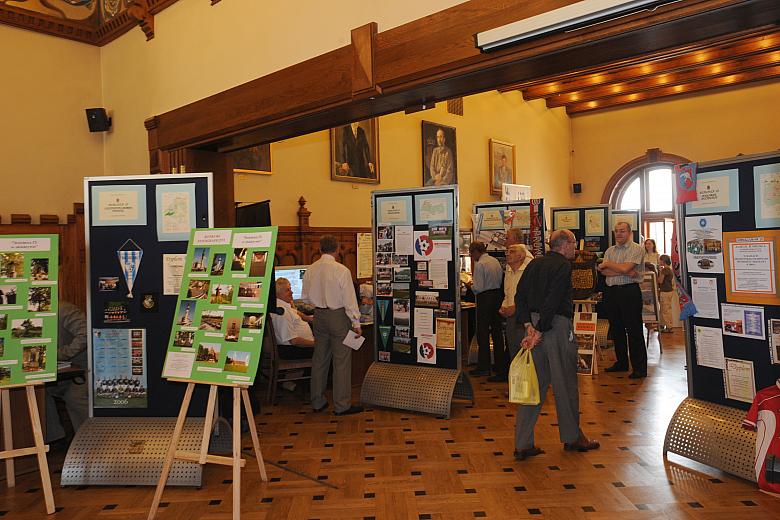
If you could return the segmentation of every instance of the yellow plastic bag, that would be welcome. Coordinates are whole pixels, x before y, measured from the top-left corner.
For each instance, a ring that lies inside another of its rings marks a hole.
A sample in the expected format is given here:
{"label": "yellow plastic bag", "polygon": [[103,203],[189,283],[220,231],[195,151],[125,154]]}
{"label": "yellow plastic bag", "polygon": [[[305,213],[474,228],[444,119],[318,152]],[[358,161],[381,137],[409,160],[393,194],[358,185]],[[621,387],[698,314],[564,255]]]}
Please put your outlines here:
{"label": "yellow plastic bag", "polygon": [[509,372],[509,399],[510,403],[525,405],[538,405],[540,401],[540,397],[538,381],[534,363],[530,349],[521,349],[521,352],[514,359],[511,364]]}

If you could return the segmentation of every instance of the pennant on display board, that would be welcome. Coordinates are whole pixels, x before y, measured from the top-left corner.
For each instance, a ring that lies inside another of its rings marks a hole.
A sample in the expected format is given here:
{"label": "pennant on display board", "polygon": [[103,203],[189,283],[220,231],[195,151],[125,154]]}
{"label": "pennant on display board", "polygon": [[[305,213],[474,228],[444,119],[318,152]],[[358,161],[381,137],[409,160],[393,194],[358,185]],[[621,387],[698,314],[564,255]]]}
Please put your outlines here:
{"label": "pennant on display board", "polygon": [[499,210],[503,223],[505,230],[508,231],[512,226],[514,219],[516,215],[517,211],[513,209],[506,210]]}
{"label": "pennant on display board", "polygon": [[697,176],[697,163],[688,163],[686,164],[676,164],[673,168],[674,177],[676,181],[676,203],[680,204],[697,200],[696,182]]}
{"label": "pennant on display board", "polygon": [[481,230],[481,227],[483,219],[483,214],[479,213],[475,214],[472,214],[471,216],[473,227],[474,234],[475,236],[479,234]]}
{"label": "pennant on display board", "polygon": [[387,343],[390,336],[391,328],[391,326],[379,326],[380,338],[381,336],[383,350],[387,350]]}
{"label": "pennant on display board", "polygon": [[386,314],[389,307],[390,301],[388,300],[382,300],[380,299],[376,301],[379,308],[379,310],[382,324],[385,320]]}
{"label": "pennant on display board", "polygon": [[136,279],[141,260],[143,255],[143,251],[132,239],[128,239],[117,251],[117,255],[126,283],[128,290],[127,298],[133,298],[132,291],[135,279]]}
{"label": "pennant on display board", "polygon": [[675,278],[676,288],[680,310],[680,320],[684,321],[688,318],[693,316],[698,312],[695,305],[690,297],[683,287],[680,266],[680,257],[677,236],[676,225],[673,230],[671,245],[672,250],[671,253],[672,267]]}

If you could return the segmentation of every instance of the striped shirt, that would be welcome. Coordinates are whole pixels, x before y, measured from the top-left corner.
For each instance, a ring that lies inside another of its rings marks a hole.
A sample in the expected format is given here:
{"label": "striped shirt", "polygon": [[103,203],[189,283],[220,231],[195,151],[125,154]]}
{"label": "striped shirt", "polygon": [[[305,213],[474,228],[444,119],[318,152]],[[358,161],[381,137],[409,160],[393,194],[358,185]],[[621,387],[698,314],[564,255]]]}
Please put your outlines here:
{"label": "striped shirt", "polygon": [[643,262],[645,251],[643,247],[630,240],[622,245],[615,244],[607,250],[604,256],[604,260],[615,263],[625,263],[629,262],[635,264],[637,275],[633,278],[627,275],[606,276],[606,282],[607,286],[616,286],[634,283],[639,283],[643,280],[644,267]]}

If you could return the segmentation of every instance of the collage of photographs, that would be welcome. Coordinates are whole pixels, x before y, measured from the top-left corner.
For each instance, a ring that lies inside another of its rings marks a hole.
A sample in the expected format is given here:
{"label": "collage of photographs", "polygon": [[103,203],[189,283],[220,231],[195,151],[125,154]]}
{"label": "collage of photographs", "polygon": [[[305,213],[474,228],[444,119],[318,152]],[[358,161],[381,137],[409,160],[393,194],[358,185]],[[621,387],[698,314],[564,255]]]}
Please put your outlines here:
{"label": "collage of photographs", "polygon": [[[454,262],[457,257],[453,215],[454,197],[452,192],[433,192],[410,195],[383,195],[376,198],[375,261],[376,289],[375,293],[376,319],[379,333],[378,360],[385,362],[438,365],[440,361],[437,352],[441,350],[455,351],[457,343],[455,320],[457,289]],[[450,355],[451,361],[455,362],[456,356]]]}
{"label": "collage of photographs", "polygon": [[0,387],[23,384],[31,381],[42,382],[55,380],[57,373],[57,319],[58,237],[54,235],[19,235],[0,238]]}
{"label": "collage of photographs", "polygon": [[276,233],[274,228],[249,228],[239,232],[225,229],[193,230],[180,292],[163,373],[164,377],[208,383],[253,381],[261,351],[267,299],[275,247]]}

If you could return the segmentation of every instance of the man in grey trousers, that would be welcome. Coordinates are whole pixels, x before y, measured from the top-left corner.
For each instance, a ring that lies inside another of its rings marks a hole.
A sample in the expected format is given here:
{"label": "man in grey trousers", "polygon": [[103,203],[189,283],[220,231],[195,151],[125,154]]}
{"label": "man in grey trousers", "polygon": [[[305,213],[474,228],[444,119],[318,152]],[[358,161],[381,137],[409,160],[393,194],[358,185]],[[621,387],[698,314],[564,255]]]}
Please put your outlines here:
{"label": "man in grey trousers", "polygon": [[524,348],[531,349],[539,384],[540,400],[539,405],[519,405],[516,420],[515,445],[515,459],[519,461],[545,452],[534,445],[534,428],[545,399],[549,384],[553,386],[561,441],[566,450],[588,451],[599,447],[599,443],[588,439],[579,427],[579,407],[577,369],[577,346],[573,336],[573,310],[570,260],[574,257],[576,239],[570,230],[555,230],[551,236],[549,253],[532,261],[528,266],[518,285],[515,301],[519,319],[526,329],[526,336],[522,344]]}
{"label": "man in grey trousers", "polygon": [[328,402],[324,395],[326,389],[329,369],[332,359],[333,367],[333,402],[335,415],[345,415],[363,412],[363,407],[351,405],[351,360],[352,350],[342,343],[350,330],[361,335],[360,314],[351,274],[348,268],[337,262],[335,256],[339,245],[335,235],[323,235],[320,240],[321,258],[310,266],[304,275],[302,291],[302,298],[315,306],[313,329],[315,343],[312,361],[311,394],[311,404],[313,409],[318,412],[327,408]]}

